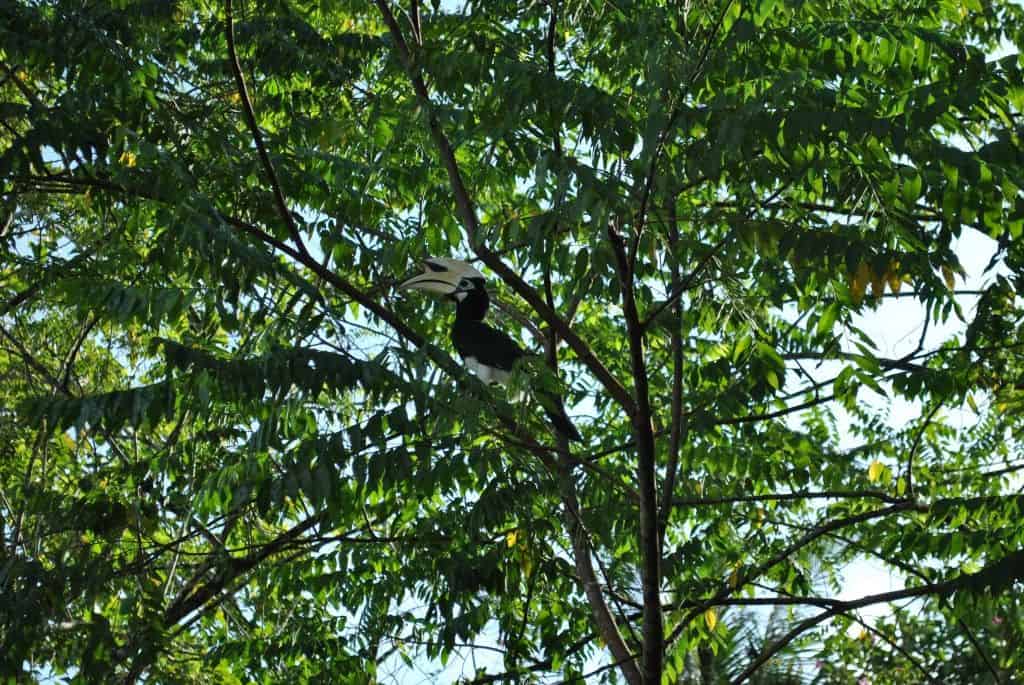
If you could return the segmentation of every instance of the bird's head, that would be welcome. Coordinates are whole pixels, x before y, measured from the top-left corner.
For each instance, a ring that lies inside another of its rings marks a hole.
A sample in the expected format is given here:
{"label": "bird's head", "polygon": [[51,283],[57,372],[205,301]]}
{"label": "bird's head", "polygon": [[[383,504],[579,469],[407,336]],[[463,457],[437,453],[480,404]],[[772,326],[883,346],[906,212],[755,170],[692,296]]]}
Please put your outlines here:
{"label": "bird's head", "polygon": [[424,260],[424,272],[405,281],[399,286],[399,290],[418,289],[446,296],[460,302],[471,292],[484,289],[485,279],[482,273],[468,263],[455,259],[431,257]]}

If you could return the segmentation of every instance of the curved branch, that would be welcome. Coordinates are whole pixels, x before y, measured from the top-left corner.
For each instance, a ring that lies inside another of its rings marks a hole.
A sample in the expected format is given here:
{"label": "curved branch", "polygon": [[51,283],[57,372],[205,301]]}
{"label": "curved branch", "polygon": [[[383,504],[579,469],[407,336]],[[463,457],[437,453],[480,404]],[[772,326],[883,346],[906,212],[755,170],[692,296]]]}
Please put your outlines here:
{"label": "curved branch", "polygon": [[[830,536],[877,558],[885,563],[896,567],[926,583],[930,582],[929,578],[917,568],[912,565],[897,558],[891,557],[840,534],[833,533]],[[964,620],[958,617],[957,623],[975,651],[984,662],[993,677],[993,682],[999,683],[1001,679],[998,669],[987,652],[980,643]],[[952,613],[953,608],[944,596],[938,602]]]}

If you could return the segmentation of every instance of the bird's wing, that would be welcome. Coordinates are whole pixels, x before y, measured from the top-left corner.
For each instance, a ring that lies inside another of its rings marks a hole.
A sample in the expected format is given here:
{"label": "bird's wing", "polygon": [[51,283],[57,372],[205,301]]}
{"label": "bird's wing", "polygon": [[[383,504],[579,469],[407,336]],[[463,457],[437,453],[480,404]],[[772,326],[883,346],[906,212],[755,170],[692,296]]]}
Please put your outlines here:
{"label": "bird's wing", "polygon": [[[511,371],[516,360],[527,354],[509,335],[482,322],[460,322],[453,331],[453,342],[460,355],[465,358],[473,357],[478,364],[504,371]],[[545,391],[538,391],[535,395],[555,429],[567,437],[571,441],[580,441],[582,438],[567,413],[561,398],[556,393]]]}
{"label": "bird's wing", "polygon": [[454,340],[456,348],[463,357],[473,357],[481,364],[507,371],[511,371],[516,360],[525,355],[524,351],[512,338],[502,331],[494,328],[483,322],[466,322],[461,325],[457,335]]}

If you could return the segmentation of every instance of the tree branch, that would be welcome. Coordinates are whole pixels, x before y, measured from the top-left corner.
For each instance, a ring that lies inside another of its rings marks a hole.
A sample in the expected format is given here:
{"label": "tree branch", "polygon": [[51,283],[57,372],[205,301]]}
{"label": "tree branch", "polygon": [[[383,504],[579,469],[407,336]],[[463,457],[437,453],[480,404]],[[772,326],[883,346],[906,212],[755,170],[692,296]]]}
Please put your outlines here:
{"label": "tree branch", "polygon": [[796,405],[790,406],[774,411],[729,418],[715,419],[713,425],[735,425],[763,421],[781,417],[832,401],[835,399],[834,393],[829,395],[815,398]]}
{"label": "tree branch", "polygon": [[925,432],[932,421],[944,404],[939,400],[934,407],[928,413],[919,429],[907,456],[906,473],[906,491],[909,496],[913,496],[914,492],[913,473],[913,464],[915,456],[921,444]]}
{"label": "tree branch", "polygon": [[230,66],[234,75],[244,112],[246,121],[258,151],[262,164],[271,184],[277,209],[299,253],[306,257],[310,257],[293,216],[287,206],[279,178],[271,160],[256,120],[252,103],[236,51],[232,0],[225,0],[226,18],[226,35]]}
{"label": "tree branch", "polygon": [[[670,434],[668,450],[668,459],[659,516],[659,548],[663,547],[669,517],[672,509],[675,484],[684,434],[684,427],[689,427],[688,417],[683,417],[682,400],[683,369],[682,310],[681,301],[677,298],[672,307],[672,321],[670,337],[670,346],[672,370],[672,378],[670,412]],[[676,199],[673,195],[668,204],[668,225],[670,252],[677,245],[680,237],[676,204]],[[669,260],[671,281],[676,283],[679,278],[679,262],[673,255]]]}
{"label": "tree branch", "polygon": [[[520,676],[529,673],[552,669],[554,659],[550,656],[534,663],[524,669],[518,670],[513,670],[503,673],[482,676],[466,683],[469,685],[485,685],[491,683],[506,681],[518,683],[522,680]],[[595,636],[590,634],[575,642],[563,653],[566,658],[592,644]]]}
{"label": "tree branch", "polygon": [[656,453],[644,344],[644,332],[639,320],[633,284],[634,277],[624,239],[611,223],[608,228],[608,237],[616,258],[623,310],[629,342],[631,368],[634,381],[634,399],[636,410],[630,417],[637,448],[637,480],[640,494],[639,513],[642,588],[644,612],[643,619],[643,680],[645,684],[657,684],[661,682],[664,647],[664,628],[660,598],[661,568],[660,533],[656,481]]}
{"label": "tree branch", "polygon": [[[573,551],[573,557],[578,579],[588,600],[597,630],[606,643],[613,657],[620,666],[624,678],[631,685],[643,685],[644,682],[635,660],[622,638],[615,620],[607,605],[593,567],[589,542],[580,516],[579,505],[571,475],[571,468],[564,456],[560,462],[558,473],[560,494],[563,502],[563,519],[568,531]],[[558,439],[567,445],[568,440],[566,436],[558,435]]]}
{"label": "tree branch", "polygon": [[[734,232],[731,228],[724,237],[718,242],[711,249],[691,271],[683,281],[679,282],[678,266],[673,269],[672,283],[677,285],[668,295],[665,300],[652,307],[647,313],[642,324],[644,328],[648,327],[653,320],[665,309],[678,303],[682,295],[693,287],[697,278],[711,261],[718,256],[719,252],[732,237]],[[678,235],[678,228],[675,228],[675,235]]]}
{"label": "tree branch", "polygon": [[[647,208],[653,188],[658,160],[673,127],[682,111],[682,107],[677,105],[672,110],[665,125],[659,132],[658,136],[641,189],[639,208],[636,215],[636,244],[639,244],[640,234],[646,221]],[[724,21],[727,12],[735,0],[726,0],[724,5],[715,22],[709,28],[706,34],[702,52],[686,84],[686,92],[691,88],[703,69],[710,52],[714,39]]]}
{"label": "tree branch", "polygon": [[[834,533],[829,536],[850,546],[872,555],[883,561],[921,580],[925,583],[930,583],[930,579],[917,568],[906,562],[883,554],[843,535]],[[995,682],[1000,682],[1001,678],[998,669],[964,620],[957,617],[957,623],[976,652],[985,663]],[[945,597],[939,599],[940,604],[953,614],[953,608]]]}
{"label": "tree branch", "polygon": [[409,15],[411,28],[413,36],[418,44],[422,45],[422,36],[421,21],[420,4],[419,0],[411,0]]}
{"label": "tree branch", "polygon": [[[240,558],[229,558],[224,562],[224,566],[216,576],[203,585],[186,587],[164,612],[162,627],[167,628],[175,625],[191,613],[200,609],[208,602],[215,599],[232,581],[251,570],[267,558],[285,549],[305,532],[318,524],[325,516],[321,513],[313,516],[291,528],[247,556]],[[155,654],[151,649],[138,654],[125,679],[125,683],[134,683],[149,666]]]}
{"label": "tree branch", "polygon": [[906,501],[906,499],[894,497],[882,491],[867,490],[857,491],[826,490],[813,492],[809,491],[763,494],[765,495],[736,495],[717,497],[683,498],[674,498],[672,502],[678,506],[693,506],[726,505],[741,503],[777,501],[789,501],[809,499],[873,499],[888,503],[895,504]]}

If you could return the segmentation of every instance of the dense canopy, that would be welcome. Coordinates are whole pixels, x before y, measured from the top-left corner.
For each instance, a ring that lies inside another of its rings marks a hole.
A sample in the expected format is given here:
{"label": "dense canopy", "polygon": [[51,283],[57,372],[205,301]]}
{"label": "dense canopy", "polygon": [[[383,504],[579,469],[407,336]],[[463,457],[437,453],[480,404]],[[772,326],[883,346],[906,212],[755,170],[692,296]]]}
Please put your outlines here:
{"label": "dense canopy", "polygon": [[[5,0],[0,13],[0,677],[130,683],[604,682],[647,683],[990,683],[1022,680],[1024,531],[1021,513],[1024,242],[1023,9],[989,0],[431,0],[173,0]],[[531,351],[505,388],[483,384],[462,367],[450,344],[451,304],[394,288],[428,256],[468,259],[490,279],[491,321]],[[561,394],[583,439],[571,443],[547,423],[542,397]],[[869,567],[890,572],[890,588],[855,581]]]}

